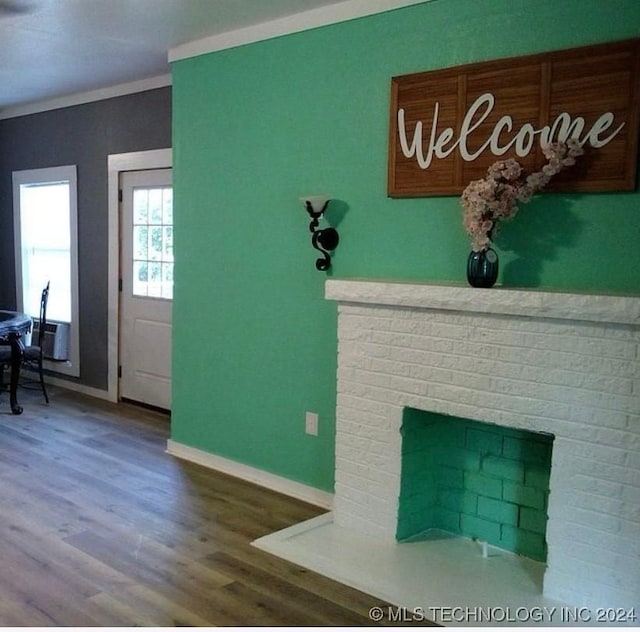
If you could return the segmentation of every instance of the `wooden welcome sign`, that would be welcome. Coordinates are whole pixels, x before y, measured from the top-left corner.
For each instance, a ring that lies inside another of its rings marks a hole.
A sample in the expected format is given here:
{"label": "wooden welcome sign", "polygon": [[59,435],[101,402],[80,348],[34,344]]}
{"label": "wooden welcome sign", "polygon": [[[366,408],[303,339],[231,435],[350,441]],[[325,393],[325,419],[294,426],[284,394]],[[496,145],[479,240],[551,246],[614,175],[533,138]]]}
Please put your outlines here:
{"label": "wooden welcome sign", "polygon": [[484,177],[489,166],[499,159],[516,158],[527,171],[536,171],[546,162],[540,146],[577,136],[585,150],[576,165],[555,177],[547,189],[567,191],[626,191],[635,189],[640,93],[640,39],[535,55],[505,59],[392,78],[388,184],[388,196],[401,197],[460,194],[470,181]]}

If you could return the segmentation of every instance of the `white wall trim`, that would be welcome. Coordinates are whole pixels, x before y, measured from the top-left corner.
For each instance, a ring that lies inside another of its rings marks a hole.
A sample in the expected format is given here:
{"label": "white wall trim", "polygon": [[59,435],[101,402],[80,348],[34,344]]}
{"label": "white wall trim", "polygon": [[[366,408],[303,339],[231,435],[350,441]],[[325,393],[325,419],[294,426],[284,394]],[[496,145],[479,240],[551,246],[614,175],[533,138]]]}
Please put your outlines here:
{"label": "white wall trim", "polygon": [[[80,383],[49,375],[45,375],[45,386],[52,385],[67,390],[76,392],[99,399],[110,401],[110,399],[108,391],[87,386]],[[21,370],[20,375],[29,378],[27,379],[39,380],[38,373],[30,370]]]}
{"label": "white wall trim", "polygon": [[108,318],[107,322],[108,344],[108,394],[107,399],[114,402],[118,401],[118,364],[119,354],[118,350],[119,300],[118,291],[119,265],[119,204],[118,197],[120,172],[129,171],[172,167],[172,148],[109,155],[107,159],[108,179]]}
{"label": "white wall trim", "polygon": [[169,58],[170,62],[239,46],[297,32],[363,17],[370,15],[426,2],[431,0],[347,0],[343,2],[322,7],[252,26],[207,37],[180,45],[169,50]]}
{"label": "white wall trim", "polygon": [[[17,309],[24,312],[23,278],[22,222],[21,218],[22,204],[22,185],[63,182],[67,182],[69,186],[69,210],[70,266],[70,316],[69,355],[68,361],[57,363],[52,366],[49,362],[45,362],[44,366],[59,373],[76,377],[80,377],[79,320],[79,303],[78,236],[77,223],[78,219],[77,164],[12,171],[13,195],[14,249],[16,278],[16,295]],[[51,292],[56,292],[55,277]],[[47,281],[46,277],[41,279],[43,287]],[[37,317],[37,311],[31,313],[31,317]]]}
{"label": "white wall trim", "polygon": [[232,460],[168,439],[166,452],[171,455],[235,477],[314,505],[327,509],[331,509],[333,502],[333,494],[318,489]]}
{"label": "white wall trim", "polygon": [[51,110],[83,104],[154,89],[171,85],[171,74],[166,74],[160,76],[126,83],[86,92],[78,93],[44,101],[7,108],[0,110],[0,120],[29,115]]}

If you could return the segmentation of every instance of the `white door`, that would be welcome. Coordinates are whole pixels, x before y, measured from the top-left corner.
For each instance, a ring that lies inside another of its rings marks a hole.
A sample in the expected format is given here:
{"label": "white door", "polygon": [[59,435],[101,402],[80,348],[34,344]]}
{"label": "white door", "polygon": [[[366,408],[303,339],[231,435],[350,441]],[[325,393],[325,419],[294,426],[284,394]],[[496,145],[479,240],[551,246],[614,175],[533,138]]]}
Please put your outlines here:
{"label": "white door", "polygon": [[122,203],[121,208],[121,254],[120,333],[119,348],[120,363],[119,397],[166,409],[171,409],[171,318],[173,291],[173,217],[172,169],[157,170],[125,172],[121,174]]}

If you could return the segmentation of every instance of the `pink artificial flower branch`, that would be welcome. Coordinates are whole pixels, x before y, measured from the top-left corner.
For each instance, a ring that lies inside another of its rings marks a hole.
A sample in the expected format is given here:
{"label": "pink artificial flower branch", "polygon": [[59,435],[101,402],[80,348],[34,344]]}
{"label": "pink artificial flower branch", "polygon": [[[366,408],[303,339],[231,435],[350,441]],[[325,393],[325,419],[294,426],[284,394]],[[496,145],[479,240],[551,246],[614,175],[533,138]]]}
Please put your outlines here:
{"label": "pink artificial flower branch", "polygon": [[490,247],[497,232],[499,221],[513,218],[517,210],[517,202],[529,202],[531,197],[546,186],[553,176],[566,167],[574,165],[576,157],[584,153],[578,139],[572,138],[564,142],[553,143],[543,148],[543,152],[548,162],[537,172],[525,175],[522,167],[515,159],[499,160],[489,167],[486,178],[471,181],[463,192],[461,199],[464,226],[471,239],[471,243],[473,251],[482,251]]}

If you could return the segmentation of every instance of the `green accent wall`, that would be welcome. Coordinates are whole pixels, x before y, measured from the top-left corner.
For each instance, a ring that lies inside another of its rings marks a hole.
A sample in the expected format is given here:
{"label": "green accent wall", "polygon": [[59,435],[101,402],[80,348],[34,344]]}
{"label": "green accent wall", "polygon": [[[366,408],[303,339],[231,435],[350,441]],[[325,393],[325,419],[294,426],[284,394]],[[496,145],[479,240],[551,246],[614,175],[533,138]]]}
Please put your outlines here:
{"label": "green accent wall", "polygon": [[[636,37],[640,34],[640,4],[635,0],[490,0],[435,0],[419,5],[175,62],[173,66],[173,107],[176,267],[175,276],[172,440],[326,490],[333,488],[336,362],[336,305],[323,299],[326,276],[463,283],[469,244],[462,226],[458,197],[391,199],[385,195],[390,83],[391,76],[467,63]],[[640,197],[637,192],[612,194],[545,194],[523,207],[514,221],[505,227],[498,241],[502,285],[640,294]],[[327,193],[334,199],[326,215],[341,236],[330,273],[316,272],[307,216],[298,199],[301,195]],[[304,435],[305,410],[319,413],[319,437]]]}

